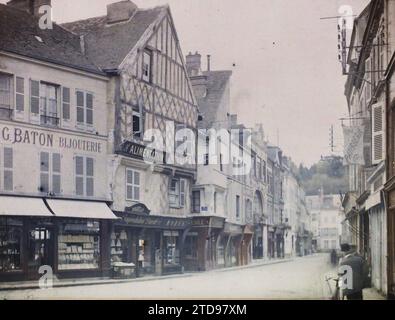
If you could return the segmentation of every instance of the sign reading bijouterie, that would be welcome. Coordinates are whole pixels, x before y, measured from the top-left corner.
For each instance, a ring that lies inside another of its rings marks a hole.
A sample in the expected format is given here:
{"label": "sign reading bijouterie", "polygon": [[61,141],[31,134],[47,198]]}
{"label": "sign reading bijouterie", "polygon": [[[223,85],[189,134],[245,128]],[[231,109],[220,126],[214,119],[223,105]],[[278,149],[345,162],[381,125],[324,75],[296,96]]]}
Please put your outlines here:
{"label": "sign reading bijouterie", "polygon": [[155,149],[149,148],[144,145],[139,144],[131,141],[124,141],[120,146],[120,148],[119,153],[135,158],[142,160],[144,160],[156,163],[164,163],[165,161],[165,153],[161,151]]}
{"label": "sign reading bijouterie", "polygon": [[100,153],[103,151],[101,142],[93,141],[72,137],[63,136],[58,134],[51,133],[30,129],[18,127],[4,126],[0,126],[0,142],[4,142],[14,144],[21,144],[34,145],[42,147],[69,149],[89,152]]}

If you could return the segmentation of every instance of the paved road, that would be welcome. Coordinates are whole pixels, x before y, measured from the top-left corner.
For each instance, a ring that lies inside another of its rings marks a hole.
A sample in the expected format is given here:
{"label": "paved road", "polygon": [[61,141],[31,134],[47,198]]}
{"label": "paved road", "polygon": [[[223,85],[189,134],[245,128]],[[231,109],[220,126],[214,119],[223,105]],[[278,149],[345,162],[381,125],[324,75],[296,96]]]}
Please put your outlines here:
{"label": "paved road", "polygon": [[301,258],[297,258],[292,261],[237,270],[219,271],[214,271],[189,275],[182,277],[125,283],[47,289],[0,292],[0,299],[127,299],[194,299],[223,299],[227,298],[234,299],[326,299],[330,296],[328,286],[324,279],[328,273],[333,273],[329,264],[327,254],[319,254]]}

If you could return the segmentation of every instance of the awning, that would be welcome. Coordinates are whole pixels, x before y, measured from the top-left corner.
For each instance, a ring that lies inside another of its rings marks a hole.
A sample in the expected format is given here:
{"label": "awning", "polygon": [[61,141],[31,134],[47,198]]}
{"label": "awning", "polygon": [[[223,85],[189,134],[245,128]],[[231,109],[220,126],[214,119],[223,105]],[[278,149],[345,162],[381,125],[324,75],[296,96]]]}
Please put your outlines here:
{"label": "awning", "polygon": [[368,210],[381,203],[381,191],[378,191],[369,196],[369,197],[366,201],[366,210]]}
{"label": "awning", "polygon": [[118,219],[109,208],[106,203],[102,202],[87,201],[69,200],[60,200],[46,199],[49,206],[54,213],[56,217],[82,218],[89,219]]}
{"label": "awning", "polygon": [[0,196],[0,216],[27,216],[50,217],[54,216],[46,206],[42,198],[22,197],[4,196]]}

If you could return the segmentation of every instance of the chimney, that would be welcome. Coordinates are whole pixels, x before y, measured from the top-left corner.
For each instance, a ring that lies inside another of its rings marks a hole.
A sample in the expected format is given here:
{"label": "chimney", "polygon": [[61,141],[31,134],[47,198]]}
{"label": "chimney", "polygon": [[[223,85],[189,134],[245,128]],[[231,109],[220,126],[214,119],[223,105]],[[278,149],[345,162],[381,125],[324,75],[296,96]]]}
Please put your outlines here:
{"label": "chimney", "polygon": [[133,1],[126,0],[125,1],[121,1],[113,3],[107,5],[107,23],[110,24],[126,21],[130,19],[138,9],[137,5],[132,2]]}
{"label": "chimney", "polygon": [[211,70],[211,55],[207,55],[207,71],[210,72]]}
{"label": "chimney", "polygon": [[25,11],[35,16],[39,16],[41,15],[39,12],[40,7],[45,5],[48,6],[52,7],[51,2],[51,0],[12,0],[8,2],[7,1],[7,5],[15,8],[21,10]]}
{"label": "chimney", "polygon": [[190,52],[186,57],[186,65],[188,73],[191,76],[197,76],[201,74],[201,56],[197,51],[194,55]]}

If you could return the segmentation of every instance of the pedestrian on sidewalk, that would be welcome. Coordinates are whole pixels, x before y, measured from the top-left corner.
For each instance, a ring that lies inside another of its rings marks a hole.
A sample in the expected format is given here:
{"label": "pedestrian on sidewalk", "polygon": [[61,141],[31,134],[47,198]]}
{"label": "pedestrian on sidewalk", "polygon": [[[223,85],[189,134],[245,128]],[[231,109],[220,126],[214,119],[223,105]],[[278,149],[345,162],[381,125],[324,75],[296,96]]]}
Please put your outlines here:
{"label": "pedestrian on sidewalk", "polygon": [[[346,244],[341,244],[341,251],[345,252],[345,256],[339,261],[339,266],[347,266],[351,268],[352,272],[352,284],[351,288],[347,287],[342,290],[343,295],[347,297],[347,300],[363,300],[363,289],[368,287],[369,278],[368,275],[369,274],[368,265],[365,259],[354,249],[350,245],[345,243]],[[341,274],[339,271],[339,276],[344,276],[345,274]]]}

